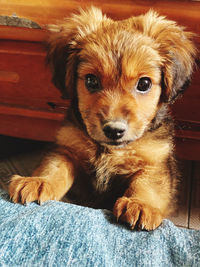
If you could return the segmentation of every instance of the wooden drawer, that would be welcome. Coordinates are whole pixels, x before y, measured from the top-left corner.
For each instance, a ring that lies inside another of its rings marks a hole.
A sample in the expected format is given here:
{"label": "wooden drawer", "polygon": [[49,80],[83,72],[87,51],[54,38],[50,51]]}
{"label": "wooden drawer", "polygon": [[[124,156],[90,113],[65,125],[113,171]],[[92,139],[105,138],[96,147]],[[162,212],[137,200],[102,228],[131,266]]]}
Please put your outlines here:
{"label": "wooden drawer", "polygon": [[1,104],[15,105],[19,105],[20,107],[37,108],[50,110],[63,111],[63,107],[64,103],[61,99],[59,91],[55,88],[51,82],[51,75],[49,70],[45,65],[45,52],[43,43],[38,43],[19,41],[0,40],[0,90],[1,96],[0,100]]}

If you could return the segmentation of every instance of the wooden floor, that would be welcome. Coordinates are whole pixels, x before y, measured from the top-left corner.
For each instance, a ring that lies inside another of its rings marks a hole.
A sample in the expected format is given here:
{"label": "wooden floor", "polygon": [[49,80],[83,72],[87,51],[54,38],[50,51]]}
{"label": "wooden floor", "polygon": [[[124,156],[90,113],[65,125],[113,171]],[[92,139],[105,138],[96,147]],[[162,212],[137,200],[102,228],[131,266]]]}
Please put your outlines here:
{"label": "wooden floor", "polygon": [[180,180],[179,189],[179,204],[177,214],[170,218],[175,224],[181,226],[193,229],[200,229],[200,162],[190,161],[180,161],[180,167],[182,175]]}
{"label": "wooden floor", "polygon": [[[48,143],[24,140],[12,138],[4,136],[0,136],[0,145],[1,149],[0,160],[0,186],[6,190],[8,185],[9,177],[13,174],[17,173],[25,176],[30,175],[33,170],[37,165],[40,161],[44,153],[44,151],[49,145]],[[179,204],[177,213],[172,217],[170,218],[176,225],[188,228],[196,229],[200,229],[200,162],[188,161],[180,161],[180,168],[182,172],[182,175],[179,186]]]}

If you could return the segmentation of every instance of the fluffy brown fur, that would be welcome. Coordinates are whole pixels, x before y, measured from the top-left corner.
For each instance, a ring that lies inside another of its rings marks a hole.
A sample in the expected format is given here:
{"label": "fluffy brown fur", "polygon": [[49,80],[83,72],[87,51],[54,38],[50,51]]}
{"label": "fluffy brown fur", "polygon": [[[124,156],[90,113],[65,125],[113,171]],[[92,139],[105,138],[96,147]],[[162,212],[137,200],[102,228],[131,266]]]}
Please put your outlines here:
{"label": "fluffy brown fur", "polygon": [[20,202],[24,203],[34,201],[42,202],[52,199],[61,200],[65,194],[76,203],[99,208],[111,208],[116,218],[128,223],[133,228],[152,230],[159,226],[163,219],[170,214],[174,207],[177,178],[176,164],[173,157],[173,126],[168,111],[168,107],[185,88],[191,76],[195,53],[195,49],[191,40],[192,34],[185,31],[174,22],[166,19],[151,11],[143,15],[120,21],[114,21],[102,14],[99,9],[92,7],[67,19],[60,25],[52,25],[47,58],[53,72],[53,82],[62,91],[63,97],[71,98],[71,105],[64,125],[57,134],[57,148],[45,158],[38,169],[33,173],[33,177],[21,177],[17,175],[13,177],[9,187],[10,195],[14,202]]}

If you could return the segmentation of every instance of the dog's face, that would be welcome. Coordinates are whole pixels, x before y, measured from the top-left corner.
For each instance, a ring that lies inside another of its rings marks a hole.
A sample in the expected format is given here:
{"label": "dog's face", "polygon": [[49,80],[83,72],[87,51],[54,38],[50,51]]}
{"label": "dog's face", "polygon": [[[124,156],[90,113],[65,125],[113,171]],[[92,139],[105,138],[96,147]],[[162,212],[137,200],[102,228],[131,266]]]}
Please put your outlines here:
{"label": "dog's face", "polygon": [[156,46],[148,37],[144,37],[140,34],[136,34],[119,28],[120,24],[116,23],[116,25],[112,24],[104,28],[110,33],[104,34],[105,29],[101,28],[92,34],[89,39],[85,41],[83,48],[79,54],[80,62],[77,71],[77,92],[79,109],[89,135],[100,144],[107,145],[124,145],[141,137],[156,113],[161,93],[161,67],[162,59],[154,48]]}
{"label": "dog's face", "polygon": [[58,27],[59,31],[53,35],[50,45],[48,59],[53,67],[55,84],[64,94],[68,93],[69,97],[78,99],[78,109],[88,133],[91,138],[102,145],[120,147],[141,137],[147,129],[164,102],[172,102],[181,91],[191,75],[195,50],[190,40],[190,34],[182,31],[175,23],[158,16],[154,13],[150,12],[143,16],[135,17],[122,21],[114,21],[102,15],[100,9],[92,8],[87,11],[81,11],[81,15],[76,15],[63,25]]}

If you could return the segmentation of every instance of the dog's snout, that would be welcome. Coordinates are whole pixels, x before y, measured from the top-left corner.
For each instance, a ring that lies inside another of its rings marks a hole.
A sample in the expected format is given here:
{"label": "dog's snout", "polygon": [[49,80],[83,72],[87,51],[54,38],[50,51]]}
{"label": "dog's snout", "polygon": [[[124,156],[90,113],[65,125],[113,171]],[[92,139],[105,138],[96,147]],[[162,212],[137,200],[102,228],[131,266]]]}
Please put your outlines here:
{"label": "dog's snout", "polygon": [[106,137],[113,140],[117,140],[123,137],[127,129],[127,124],[125,122],[117,121],[112,121],[105,123],[103,129],[104,133]]}

